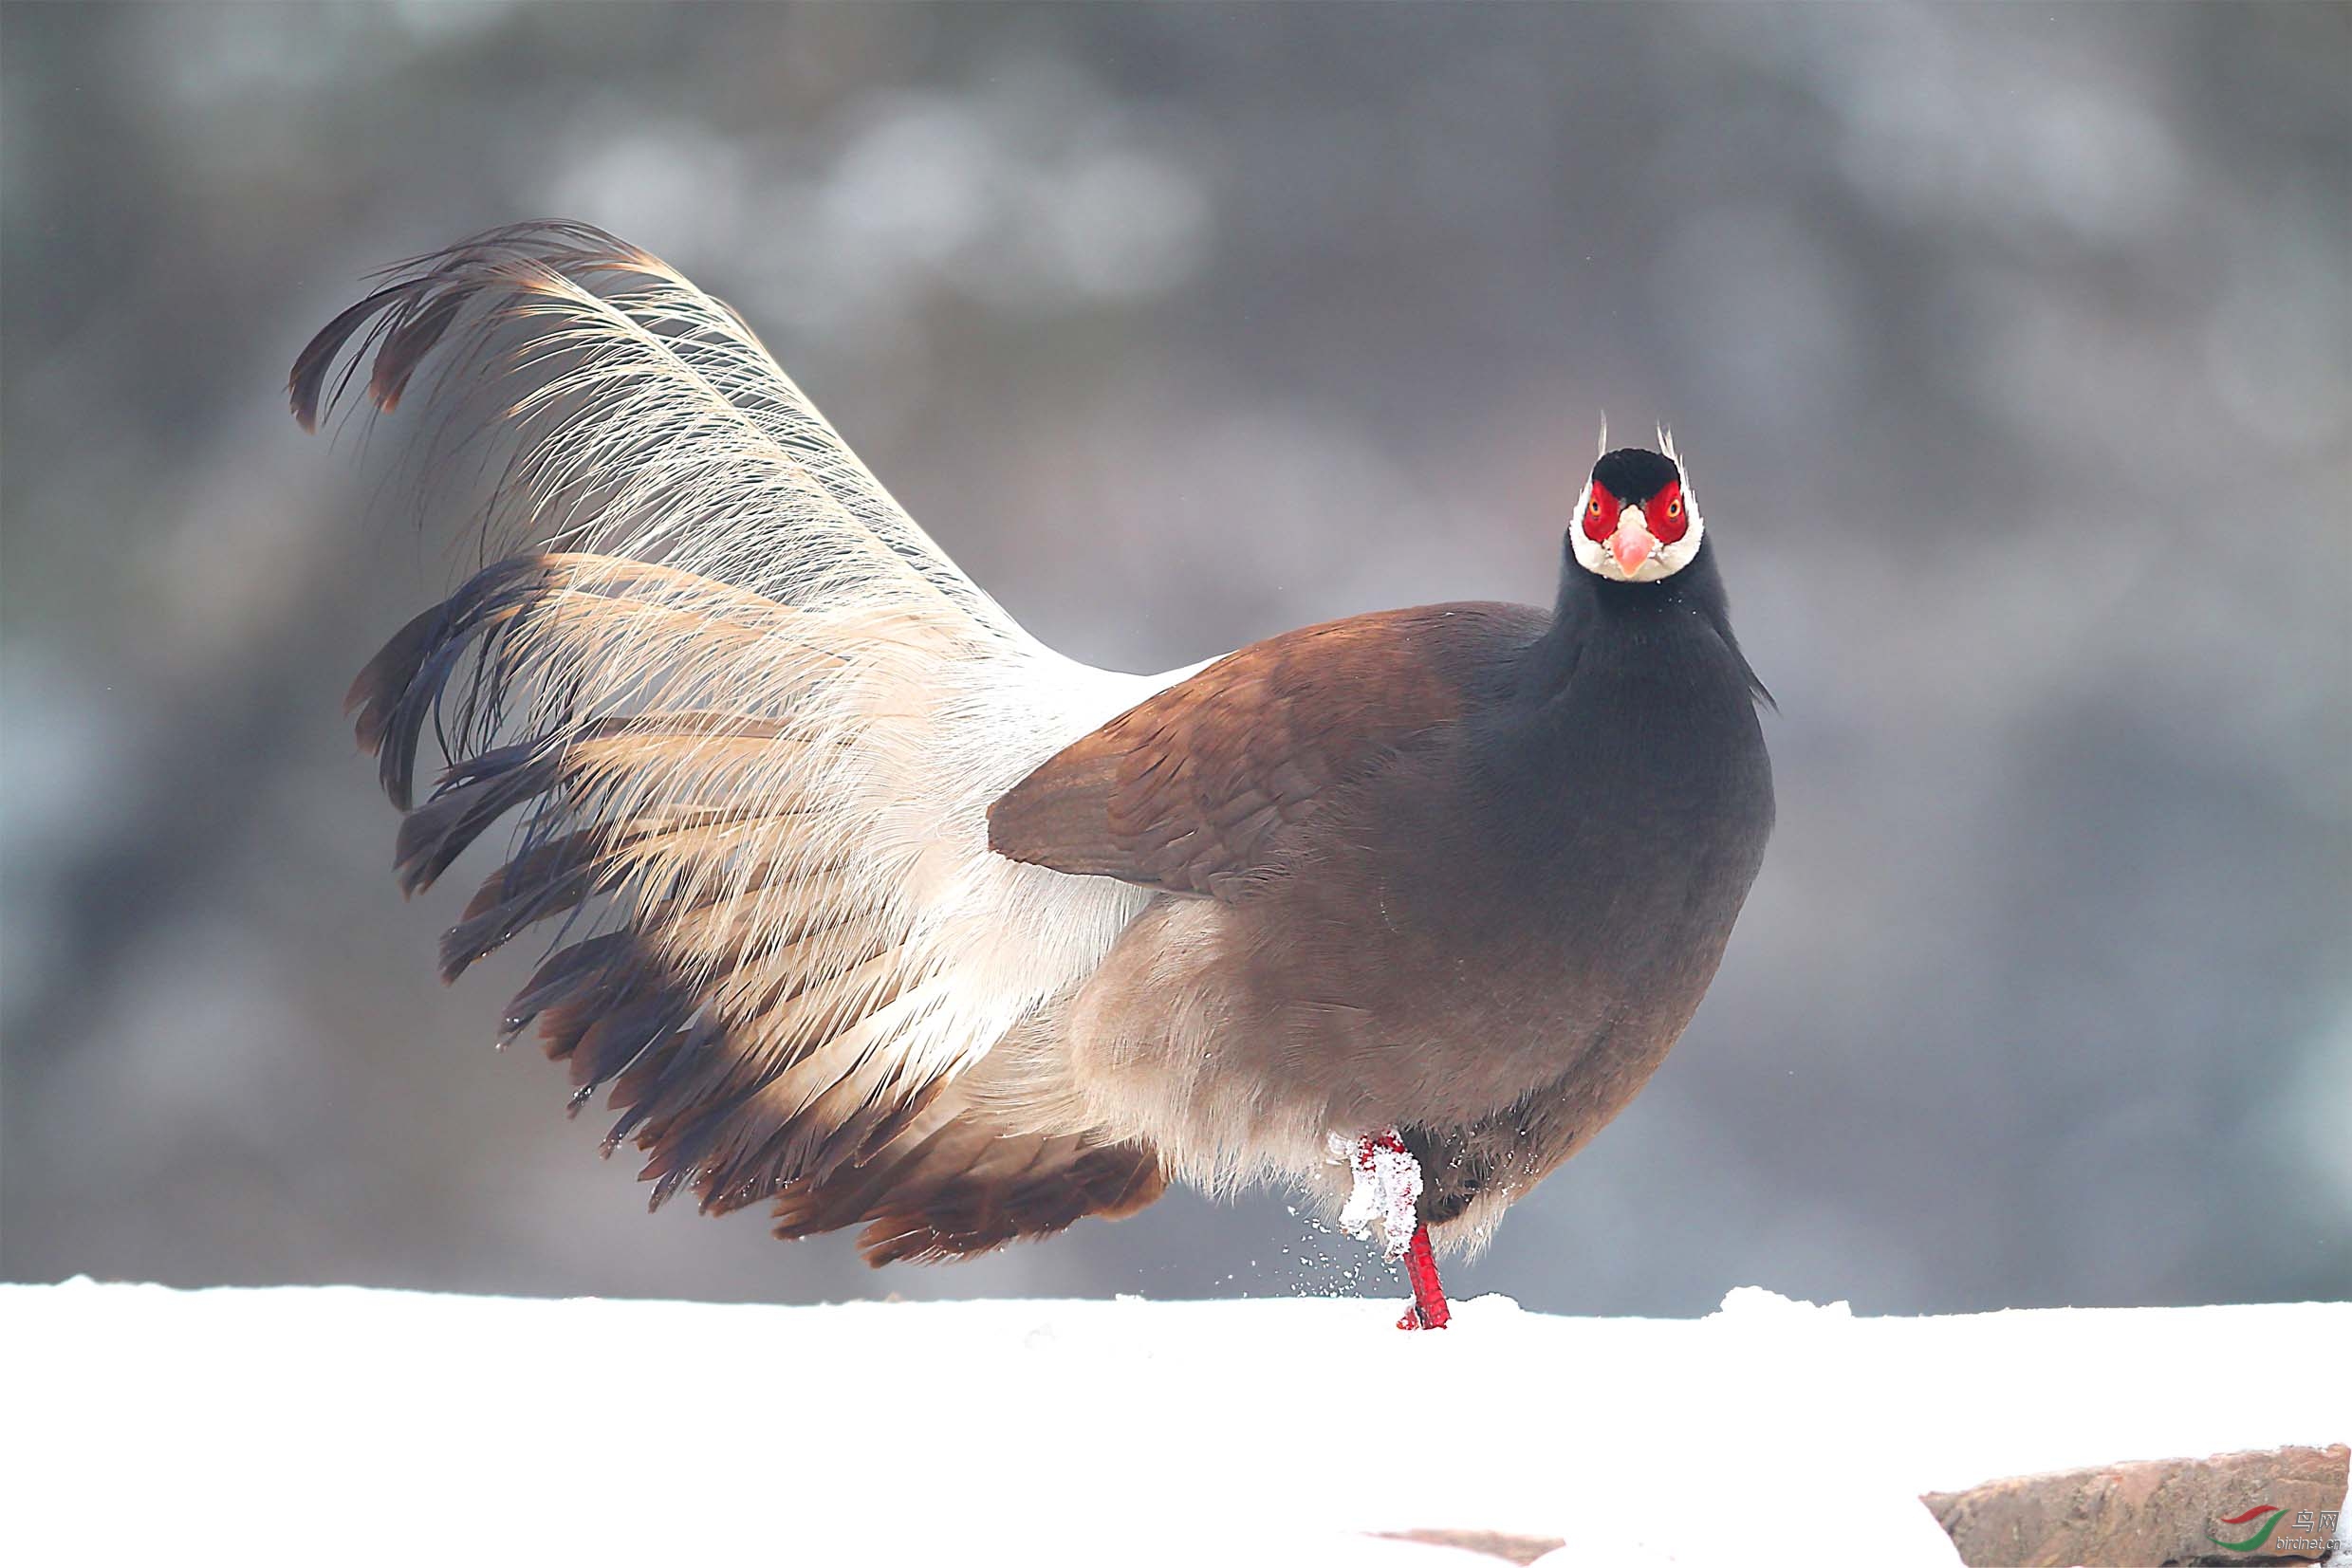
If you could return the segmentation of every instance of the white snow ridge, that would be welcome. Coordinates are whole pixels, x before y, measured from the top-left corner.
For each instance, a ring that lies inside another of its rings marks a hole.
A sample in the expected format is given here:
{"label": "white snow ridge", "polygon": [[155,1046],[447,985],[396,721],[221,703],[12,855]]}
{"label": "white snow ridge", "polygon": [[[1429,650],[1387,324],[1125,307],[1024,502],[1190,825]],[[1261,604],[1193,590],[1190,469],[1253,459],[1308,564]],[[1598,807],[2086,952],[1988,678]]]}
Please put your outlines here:
{"label": "white snow ridge", "polygon": [[[1566,1540],[1545,1564],[1954,1564],[1957,1558],[1917,1495],[2026,1471],[2352,1438],[2352,1305],[2013,1312],[1944,1319],[1869,1319],[1743,1289],[1701,1321],[1549,1318],[1492,1296],[1462,1303],[1445,1333],[1398,1333],[1395,1301],[991,1301],[785,1307],[464,1298],[344,1288],[177,1291],[83,1281],[0,1289],[8,1394],[0,1429],[0,1534],[14,1563],[618,1562],[646,1559],[751,1564],[1461,1565],[1500,1560],[1370,1532],[1473,1529]],[[2250,1361],[2270,1372],[2268,1393],[2245,1382]]]}

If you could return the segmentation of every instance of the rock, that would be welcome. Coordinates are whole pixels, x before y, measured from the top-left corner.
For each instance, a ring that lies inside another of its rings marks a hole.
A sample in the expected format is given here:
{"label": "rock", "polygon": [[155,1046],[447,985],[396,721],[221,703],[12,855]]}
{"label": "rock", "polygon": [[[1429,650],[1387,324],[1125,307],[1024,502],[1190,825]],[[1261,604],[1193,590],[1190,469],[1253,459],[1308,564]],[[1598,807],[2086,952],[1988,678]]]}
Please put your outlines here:
{"label": "rock", "polygon": [[2143,1568],[2151,1564],[2279,1563],[2317,1560],[2326,1555],[2345,1498],[2352,1449],[2336,1445],[2324,1448],[2297,1447],[2208,1457],[2135,1462],[2071,1471],[2000,1479],[1956,1493],[1928,1493],[1922,1498],[1970,1566]]}

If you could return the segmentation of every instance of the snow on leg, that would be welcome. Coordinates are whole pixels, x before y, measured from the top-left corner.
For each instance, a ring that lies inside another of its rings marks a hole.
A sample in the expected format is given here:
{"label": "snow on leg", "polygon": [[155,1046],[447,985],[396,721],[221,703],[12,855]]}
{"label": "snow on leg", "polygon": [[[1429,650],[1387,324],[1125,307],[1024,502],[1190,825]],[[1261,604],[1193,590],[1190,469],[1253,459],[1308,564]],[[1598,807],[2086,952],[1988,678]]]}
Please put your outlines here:
{"label": "snow on leg", "polygon": [[1385,1254],[1391,1262],[1404,1258],[1414,1292],[1414,1305],[1398,1323],[1401,1329],[1443,1328],[1450,1317],[1427,1231],[1417,1219],[1417,1203],[1423,1185],[1421,1169],[1395,1128],[1362,1135],[1351,1143],[1336,1134],[1331,1139],[1334,1155],[1349,1160],[1354,1183],[1339,1220],[1343,1230],[1366,1239],[1375,1221],[1380,1225]]}
{"label": "snow on leg", "polygon": [[1374,1222],[1380,1224],[1386,1258],[1394,1262],[1405,1255],[1417,1224],[1417,1206],[1422,1188],[1422,1175],[1418,1164],[1393,1129],[1361,1136],[1351,1143],[1334,1134],[1333,1153],[1350,1162],[1354,1185],[1338,1221],[1343,1228],[1361,1239],[1368,1239]]}

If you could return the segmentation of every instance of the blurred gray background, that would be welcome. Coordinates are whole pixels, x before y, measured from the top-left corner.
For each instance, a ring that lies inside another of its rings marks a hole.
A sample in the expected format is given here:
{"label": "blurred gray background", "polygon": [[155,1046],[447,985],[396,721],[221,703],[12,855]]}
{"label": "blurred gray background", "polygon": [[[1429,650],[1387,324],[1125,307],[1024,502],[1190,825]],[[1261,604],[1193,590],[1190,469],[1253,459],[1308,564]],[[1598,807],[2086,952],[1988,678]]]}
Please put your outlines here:
{"label": "blurred gray background", "polygon": [[958,1268],[868,1273],[844,1237],[779,1246],[757,1217],[646,1216],[627,1161],[594,1158],[600,1123],[565,1121],[561,1073],[487,1039],[527,954],[444,992],[431,952],[472,878],[404,906],[388,876],[394,821],[338,710],[346,679],[382,637],[462,575],[457,547],[377,493],[399,419],[329,442],[298,434],[280,392],[293,352],[380,265],[520,216],[583,217],[659,252],[740,307],[916,517],[1047,641],[1101,664],[1157,670],[1320,618],[1438,598],[1550,599],[1562,534],[1604,407],[1620,435],[1672,423],[1691,462],[1754,664],[1775,690],[1782,828],[1714,992],[1651,1090],[1453,1282],[1569,1312],[1698,1314],[1743,1282],[1882,1312],[2352,1296],[2351,519],[2352,11],[2343,7],[1466,9],[283,5],[10,6],[0,16],[0,516],[5,518],[0,1274],[806,1301],[887,1294],[1259,1295],[1400,1286],[1268,1197],[1223,1208],[1176,1193],[1138,1218]]}

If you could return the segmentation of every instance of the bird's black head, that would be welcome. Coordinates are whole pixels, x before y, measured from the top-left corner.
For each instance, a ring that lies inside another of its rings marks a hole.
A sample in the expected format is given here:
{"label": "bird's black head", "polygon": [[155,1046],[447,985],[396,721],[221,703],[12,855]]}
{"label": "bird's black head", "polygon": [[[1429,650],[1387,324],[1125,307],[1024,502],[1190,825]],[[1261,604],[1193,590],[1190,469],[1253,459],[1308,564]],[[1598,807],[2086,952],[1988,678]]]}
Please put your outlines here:
{"label": "bird's black head", "polygon": [[1579,514],[1568,538],[1579,565],[1605,580],[1623,582],[1653,582],[1677,574],[1696,557],[1703,536],[1703,525],[1670,440],[1660,432],[1662,452],[1635,448],[1607,451],[1598,459],[1579,502]]}

